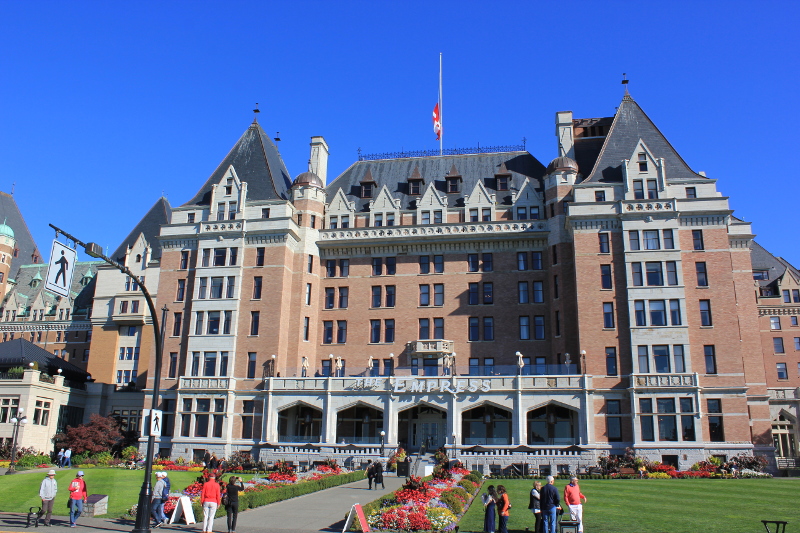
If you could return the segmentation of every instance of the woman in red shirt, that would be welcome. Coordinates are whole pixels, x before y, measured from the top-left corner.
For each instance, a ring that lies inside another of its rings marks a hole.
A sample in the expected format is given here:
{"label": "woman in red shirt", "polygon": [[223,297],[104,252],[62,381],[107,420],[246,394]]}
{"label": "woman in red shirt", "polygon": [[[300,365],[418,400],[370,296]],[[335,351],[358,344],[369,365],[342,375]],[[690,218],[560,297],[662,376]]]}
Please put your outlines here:
{"label": "woman in red shirt", "polygon": [[216,512],[221,500],[220,487],[216,480],[215,476],[212,472],[203,486],[200,499],[204,514],[203,533],[212,533],[213,527],[213,523]]}
{"label": "woman in red shirt", "polygon": [[499,533],[508,533],[507,524],[509,517],[509,510],[511,506],[508,495],[504,486],[500,484],[497,488],[499,520]]}

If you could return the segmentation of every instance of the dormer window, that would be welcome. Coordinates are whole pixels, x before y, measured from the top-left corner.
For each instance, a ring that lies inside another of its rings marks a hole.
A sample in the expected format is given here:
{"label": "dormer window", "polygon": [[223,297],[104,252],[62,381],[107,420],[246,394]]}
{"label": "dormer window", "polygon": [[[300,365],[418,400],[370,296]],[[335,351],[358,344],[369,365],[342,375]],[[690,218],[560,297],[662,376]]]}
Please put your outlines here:
{"label": "dormer window", "polygon": [[605,202],[606,200],[605,193],[604,189],[599,191],[595,191],[595,201],[598,202]]}
{"label": "dormer window", "polygon": [[191,223],[190,224],[195,222],[195,213],[188,213],[187,216],[187,223]]}
{"label": "dormer window", "polygon": [[456,193],[460,192],[460,186],[461,178],[457,177],[448,177],[446,179],[447,189],[447,193]]}
{"label": "dormer window", "polygon": [[644,153],[639,153],[638,156],[638,162],[639,172],[648,172],[647,157],[645,153]]}
{"label": "dormer window", "polygon": [[437,210],[433,212],[434,218],[434,223],[437,224],[441,224],[442,222],[442,212],[441,210]]}
{"label": "dormer window", "polygon": [[408,180],[409,188],[409,195],[420,195],[421,193],[422,185],[423,181],[419,179]]}
{"label": "dormer window", "polygon": [[341,229],[345,229],[349,228],[349,215],[342,215],[341,218]]}
{"label": "dormer window", "polygon": [[697,194],[696,189],[695,187],[687,187],[685,188],[686,194],[686,198],[689,199],[693,199],[697,198]]}
{"label": "dormer window", "polygon": [[430,224],[431,222],[430,215],[430,211],[422,211],[421,214],[421,224]]}
{"label": "dormer window", "polygon": [[40,280],[38,279],[32,279],[30,285],[32,288],[36,288],[39,286],[40,282]]}
{"label": "dormer window", "polygon": [[373,198],[373,190],[374,182],[361,182],[361,198]]}
{"label": "dormer window", "polygon": [[232,195],[232,191],[233,179],[229,178],[225,187],[225,195],[228,196]]}
{"label": "dormer window", "polygon": [[509,190],[509,176],[497,176],[496,181],[496,190],[501,191],[505,191]]}
{"label": "dormer window", "polygon": [[394,226],[395,224],[395,217],[394,213],[387,213],[386,218],[386,225],[389,226]]}
{"label": "dormer window", "polygon": [[229,220],[233,220],[236,218],[237,204],[236,202],[230,202],[228,212],[229,210]]}
{"label": "dormer window", "polygon": [[336,216],[330,216],[329,219],[329,229],[337,229],[338,227],[338,217]]}
{"label": "dormer window", "polygon": [[221,221],[225,219],[225,204],[223,203],[218,203],[217,210],[217,221]]}

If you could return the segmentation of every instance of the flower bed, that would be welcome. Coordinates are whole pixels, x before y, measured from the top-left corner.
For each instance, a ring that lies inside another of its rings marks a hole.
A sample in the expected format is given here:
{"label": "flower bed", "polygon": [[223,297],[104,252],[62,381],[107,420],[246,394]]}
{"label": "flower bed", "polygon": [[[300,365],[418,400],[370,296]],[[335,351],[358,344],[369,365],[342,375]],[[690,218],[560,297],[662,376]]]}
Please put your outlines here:
{"label": "flower bed", "polygon": [[[365,506],[365,512],[370,528],[381,530],[422,531],[451,531],[455,529],[460,515],[465,512],[472,500],[477,489],[476,485],[469,483],[461,483],[462,479],[471,473],[465,469],[459,467],[450,469],[442,468],[437,471],[434,477],[422,479],[413,475],[404,486],[390,495]],[[470,488],[470,492],[464,489],[463,486]]]}

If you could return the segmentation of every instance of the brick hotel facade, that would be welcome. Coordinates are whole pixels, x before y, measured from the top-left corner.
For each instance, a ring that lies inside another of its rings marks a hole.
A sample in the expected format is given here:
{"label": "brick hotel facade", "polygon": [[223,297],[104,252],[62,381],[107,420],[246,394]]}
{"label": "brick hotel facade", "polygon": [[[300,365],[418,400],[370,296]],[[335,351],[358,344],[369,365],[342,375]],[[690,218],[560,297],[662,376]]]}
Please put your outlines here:
{"label": "brick hotel facade", "polygon": [[[241,449],[262,458],[323,454],[342,458],[379,453],[380,444],[418,449],[422,442],[456,448],[469,465],[526,462],[546,466],[591,464],[602,453],[620,453],[629,445],[640,454],[684,468],[710,455],[732,456],[742,452],[785,457],[797,456],[800,276],[795,268],[756,245],[750,224],[735,217],[715,180],[692,170],[627,93],[613,118],[574,119],[571,112],[556,113],[557,156],[547,167],[526,151],[359,160],[327,185],[327,145],[323,137],[312,137],[309,170],[291,179],[277,148],[255,120],[193,198],[177,208],[160,199],[113,255],[140,270],[159,307],[168,306],[162,379],[165,432],[159,443],[163,455],[191,457],[208,450],[224,456]],[[109,267],[98,266],[87,371],[100,383],[114,384],[103,395],[102,410],[123,415],[135,427],[152,377],[152,325],[133,281]]]}

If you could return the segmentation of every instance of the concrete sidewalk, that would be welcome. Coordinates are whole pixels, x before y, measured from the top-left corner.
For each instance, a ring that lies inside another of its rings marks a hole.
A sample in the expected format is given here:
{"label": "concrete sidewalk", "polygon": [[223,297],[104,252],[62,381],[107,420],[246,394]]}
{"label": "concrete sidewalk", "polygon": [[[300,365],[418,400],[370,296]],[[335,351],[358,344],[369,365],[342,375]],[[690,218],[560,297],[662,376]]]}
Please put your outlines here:
{"label": "concrete sidewalk", "polygon": [[[359,503],[364,505],[401,487],[406,480],[389,474],[384,477],[386,489],[368,490],[368,480],[362,480],[238,513],[236,533],[261,533],[265,531],[279,531],[283,533],[309,533],[342,531],[346,515],[353,504]],[[135,527],[134,520],[111,518],[79,518],[77,528],[70,528],[70,533],[129,532]],[[26,515],[17,513],[0,513],[0,533],[17,533],[35,530],[33,527],[26,529]],[[201,532],[203,516],[195,517],[198,523],[190,525],[175,524],[165,526],[152,531],[178,531]],[[65,516],[53,516],[50,528],[45,527],[41,521],[38,530],[42,533],[53,533],[69,526],[69,519]],[[227,518],[223,517],[215,520],[214,532],[227,532]]]}

